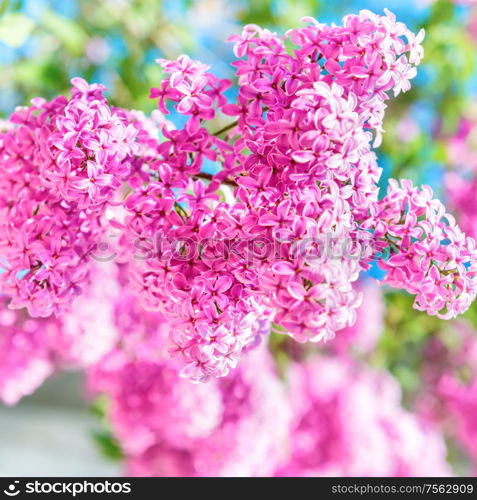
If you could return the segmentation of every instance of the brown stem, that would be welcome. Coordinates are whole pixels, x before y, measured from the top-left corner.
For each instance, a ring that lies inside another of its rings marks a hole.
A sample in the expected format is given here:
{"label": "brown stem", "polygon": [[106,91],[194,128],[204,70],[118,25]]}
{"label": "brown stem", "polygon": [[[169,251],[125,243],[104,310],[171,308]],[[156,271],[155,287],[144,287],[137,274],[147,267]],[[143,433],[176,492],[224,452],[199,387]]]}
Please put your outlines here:
{"label": "brown stem", "polygon": [[[196,179],[200,179],[210,181],[214,180],[213,175],[211,174],[200,172],[199,174],[195,174],[193,177]],[[237,187],[237,184],[231,179],[228,178],[221,180],[221,183],[224,184],[234,187]]]}
{"label": "brown stem", "polygon": [[384,238],[390,247],[394,247],[392,248],[398,253],[400,252],[400,248],[396,242],[396,241],[391,240],[388,234],[386,234],[385,233]]}
{"label": "brown stem", "polygon": [[211,135],[218,136],[227,131],[237,126],[238,125],[238,121],[237,120],[233,122],[224,127],[217,131],[211,134]]}
{"label": "brown stem", "polygon": [[183,218],[186,217],[187,219],[188,215],[187,212],[182,208],[178,202],[175,202],[174,204],[176,211],[181,219],[182,219],[183,223],[185,219]]}

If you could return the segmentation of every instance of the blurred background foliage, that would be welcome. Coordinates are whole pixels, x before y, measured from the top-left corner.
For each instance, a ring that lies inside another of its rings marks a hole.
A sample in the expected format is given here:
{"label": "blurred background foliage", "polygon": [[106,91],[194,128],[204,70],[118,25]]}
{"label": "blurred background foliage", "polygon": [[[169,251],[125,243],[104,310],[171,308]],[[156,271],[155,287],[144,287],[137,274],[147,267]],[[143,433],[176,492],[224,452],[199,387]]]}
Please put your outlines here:
{"label": "blurred background foliage", "polygon": [[[424,62],[420,66],[411,91],[391,100],[385,122],[384,142],[378,153],[383,172],[383,187],[390,176],[408,177],[419,183],[428,183],[442,197],[442,175],[449,166],[444,139],[455,132],[460,117],[477,92],[477,9],[448,0],[240,0],[236,1],[216,0],[0,0],[0,62],[2,69],[0,84],[0,113],[5,115],[38,94],[49,98],[68,91],[70,77],[78,75],[87,80],[106,84],[112,104],[151,112],[155,105],[148,97],[150,86],[158,86],[162,72],[154,60],[159,57],[172,58],[185,53],[210,65],[219,76],[233,78],[232,52],[225,40],[229,35],[240,31],[243,24],[254,23],[282,33],[298,25],[303,16],[317,17],[323,22],[339,22],[342,16],[364,8],[381,13],[385,6],[416,32],[422,27],[426,30]],[[374,365],[390,369],[398,378],[409,396],[420,382],[418,367],[426,340],[437,332],[444,336],[450,325],[412,309],[412,299],[404,294],[386,292],[387,308],[385,330],[378,349],[370,360]],[[474,305],[466,317],[477,327],[477,311]],[[281,341],[274,335],[271,346],[279,358]],[[98,436],[99,441],[108,442],[103,436]]]}

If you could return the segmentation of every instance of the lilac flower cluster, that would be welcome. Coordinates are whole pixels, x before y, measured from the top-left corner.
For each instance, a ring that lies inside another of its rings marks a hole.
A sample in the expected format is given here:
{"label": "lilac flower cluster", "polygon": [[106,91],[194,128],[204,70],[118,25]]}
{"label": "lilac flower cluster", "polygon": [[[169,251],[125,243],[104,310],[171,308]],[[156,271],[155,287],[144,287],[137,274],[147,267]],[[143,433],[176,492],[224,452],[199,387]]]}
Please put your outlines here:
{"label": "lilac flower cluster", "polygon": [[[238,85],[236,100],[230,102],[225,94],[232,82],[215,77],[206,65],[182,55],[175,61],[158,60],[167,77],[150,93],[160,109],[150,119],[138,112],[111,108],[102,94],[104,87],[73,78],[72,98],[59,97],[50,102],[35,98],[31,107],[16,110],[1,133],[0,160],[4,175],[0,181],[0,251],[6,272],[0,274],[0,291],[11,298],[10,308],[27,307],[30,316],[60,315],[70,308],[74,298],[89,287],[91,262],[108,229],[119,232],[113,251],[122,267],[121,285],[139,299],[141,308],[160,315],[170,327],[169,351],[182,367],[181,375],[197,382],[227,375],[245,352],[259,344],[273,322],[299,342],[332,340],[342,330],[352,328],[362,299],[357,280],[375,258],[387,272],[384,282],[416,294],[415,307],[447,319],[465,311],[477,294],[475,242],[463,234],[428,188],[416,189],[406,182],[391,181],[387,197],[378,199],[379,168],[372,147],[380,144],[384,114],[389,94],[408,90],[422,56],[423,30],[415,36],[387,10],[383,16],[363,11],[345,17],[341,26],[328,26],[307,18],[307,25],[281,36],[254,25],[246,26],[241,35],[232,36]],[[171,103],[187,122],[178,130],[164,117]],[[236,120],[212,134],[212,119],[233,116]],[[204,171],[213,164],[218,173]]]}
{"label": "lilac flower cluster", "polygon": [[433,198],[432,191],[428,186],[418,190],[410,181],[402,181],[401,185],[391,179],[387,195],[376,205],[373,212],[375,237],[381,236],[389,243],[391,256],[389,260],[381,262],[381,266],[387,271],[384,282],[396,288],[404,288],[408,292],[416,295],[415,308],[444,319],[452,318],[468,309],[476,294],[477,255],[474,240],[463,233],[451,215],[445,212],[445,208],[441,202]]}
{"label": "lilac flower cluster", "polygon": [[7,308],[8,297],[0,296],[0,376],[0,401],[9,405],[16,404],[21,398],[34,392],[45,380],[59,369],[74,368],[85,368],[92,364],[96,363],[116,345],[118,332],[114,325],[115,312],[114,308],[117,303],[119,291],[115,269],[105,265],[92,269],[92,283],[73,305],[72,309],[58,318],[53,316],[48,318],[32,318],[23,310],[12,310]]}
{"label": "lilac flower cluster", "polygon": [[425,356],[422,368],[422,376],[424,383],[418,398],[418,410],[426,420],[440,426],[447,436],[451,438],[468,457],[474,475],[477,471],[477,429],[476,425],[477,393],[477,373],[475,368],[477,361],[477,344],[475,340],[475,330],[468,322],[456,320],[451,338],[445,335],[430,339],[424,352]]}
{"label": "lilac flower cluster", "polygon": [[[167,124],[162,127],[163,140],[132,182],[133,191],[124,204],[128,213],[123,219],[122,253],[128,256],[135,289],[146,309],[159,310],[173,327],[173,352],[185,365],[183,375],[197,382],[228,374],[244,350],[258,340],[252,324],[274,322],[300,342],[327,340],[354,323],[361,298],[354,282],[379,251],[393,254],[386,282],[400,288],[396,261],[406,259],[409,243],[397,244],[395,232],[402,222],[396,213],[390,216],[390,233],[379,220],[387,205],[378,199],[378,182],[381,174],[371,144],[379,145],[388,92],[407,91],[423,54],[421,44],[423,32],[415,36],[388,11],[384,17],[364,12],[344,17],[342,26],[327,26],[308,18],[309,25],[280,36],[252,24],[233,38],[239,92],[235,102],[229,103],[223,93],[231,83],[214,77],[206,66],[183,55],[176,61],[158,60],[168,77],[150,95],[159,100],[159,109],[166,114],[168,102],[189,119],[180,131]],[[400,273],[408,289],[420,292],[415,306],[447,318],[464,311],[475,296],[473,240],[466,239],[452,223],[445,230],[434,210],[418,204],[416,218],[428,218],[429,240],[440,246],[450,237],[453,243],[438,250],[437,264],[427,255],[421,272]],[[237,120],[213,134],[205,124],[220,112]],[[202,171],[205,163],[214,162],[220,169],[215,176]],[[439,202],[430,199],[424,202],[435,208]],[[444,282],[436,285],[436,270]],[[324,250],[327,241],[331,241],[331,249]],[[131,258],[141,249],[141,258]],[[422,198],[430,193],[424,188]]]}
{"label": "lilac flower cluster", "polygon": [[128,122],[124,113],[112,110],[102,94],[104,87],[97,85],[88,85],[81,78],[74,78],[71,98],[59,97],[50,102],[38,98],[33,100],[31,108],[18,108],[10,118],[6,130],[0,134],[0,250],[2,266],[7,270],[0,275],[0,291],[11,298],[10,306],[14,308],[26,307],[31,316],[46,316],[66,310],[88,283],[91,260],[89,254],[104,233],[105,227],[102,219],[108,203],[129,173],[128,157],[135,151],[135,128]]}
{"label": "lilac flower cluster", "polygon": [[[425,421],[401,407],[399,385],[389,374],[374,371],[348,356],[321,355],[289,364],[284,373],[287,383],[280,379],[270,354],[263,346],[247,353],[237,369],[224,378],[195,386],[179,376],[181,365],[170,359],[164,350],[154,352],[153,345],[162,345],[169,328],[159,313],[137,316],[138,304],[132,295],[124,294],[116,302],[122,313],[116,325],[121,342],[88,370],[90,392],[107,396],[107,414],[114,434],[125,456],[127,474],[138,476],[306,476],[314,475],[359,476],[381,475],[392,476],[451,475],[445,459],[446,451],[444,440],[434,424]],[[149,349],[140,348],[147,342]]]}
{"label": "lilac flower cluster", "polygon": [[351,360],[323,357],[292,365],[289,373],[292,413],[292,447],[289,462],[281,465],[276,474],[283,476],[426,476],[450,476],[451,472],[446,462],[446,447],[442,436],[435,426],[418,418],[400,406],[401,393],[398,383],[388,374],[373,371]]}

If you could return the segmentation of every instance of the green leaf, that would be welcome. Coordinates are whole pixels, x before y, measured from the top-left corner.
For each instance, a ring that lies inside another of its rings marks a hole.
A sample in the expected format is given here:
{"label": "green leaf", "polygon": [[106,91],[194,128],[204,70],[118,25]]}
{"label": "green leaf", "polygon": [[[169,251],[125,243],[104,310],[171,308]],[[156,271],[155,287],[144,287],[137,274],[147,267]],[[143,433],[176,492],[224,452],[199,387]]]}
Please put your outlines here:
{"label": "green leaf", "polygon": [[96,416],[102,419],[106,418],[108,402],[107,398],[105,396],[101,396],[96,398],[94,402],[91,404],[90,409],[91,413]]}
{"label": "green leaf", "polygon": [[0,41],[14,48],[17,48],[23,45],[33,30],[35,25],[33,21],[22,13],[9,13],[0,18]]}
{"label": "green leaf", "polygon": [[434,160],[438,162],[443,162],[447,161],[447,148],[445,144],[441,142],[436,141],[435,146],[434,155]]}
{"label": "green leaf", "polygon": [[1,0],[0,3],[0,15],[2,15],[6,10],[9,5],[9,0]]}
{"label": "green leaf", "polygon": [[123,457],[123,453],[117,441],[109,431],[97,431],[93,433],[93,438],[103,456],[112,460],[121,460]]}

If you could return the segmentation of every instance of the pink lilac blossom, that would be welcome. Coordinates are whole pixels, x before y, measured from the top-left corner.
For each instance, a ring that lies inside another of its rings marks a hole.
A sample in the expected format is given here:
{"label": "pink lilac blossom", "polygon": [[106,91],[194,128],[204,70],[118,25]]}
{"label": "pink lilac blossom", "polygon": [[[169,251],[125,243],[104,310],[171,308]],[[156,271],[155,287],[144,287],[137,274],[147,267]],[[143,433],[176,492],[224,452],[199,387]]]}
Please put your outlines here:
{"label": "pink lilac blossom", "polygon": [[[125,454],[128,474],[143,476],[270,475],[283,454],[282,444],[288,431],[289,417],[285,388],[278,377],[267,349],[263,346],[248,353],[238,369],[222,380],[213,380],[206,384],[195,385],[179,376],[181,365],[171,358],[164,347],[170,328],[160,313],[143,311],[132,293],[123,293],[116,301],[116,326],[120,343],[87,371],[90,393],[105,394],[109,400],[108,415],[114,432]],[[254,446],[250,447],[249,436],[254,436]]]}
{"label": "pink lilac blossom", "polygon": [[353,326],[346,327],[337,333],[335,338],[328,342],[326,346],[329,351],[343,356],[347,356],[352,352],[362,355],[372,353],[376,347],[380,337],[384,329],[384,321],[385,307],[382,290],[377,284],[370,281],[366,281],[360,284],[360,290],[363,295],[363,301],[360,307],[356,310],[357,316],[356,321]]}
{"label": "pink lilac blossom", "polygon": [[124,292],[119,285],[117,268],[111,263],[101,263],[92,268],[90,285],[85,291],[74,303],[69,311],[64,313],[58,319],[48,318],[52,322],[56,321],[57,327],[56,334],[48,340],[51,349],[55,354],[58,367],[63,369],[70,368],[84,368],[97,362],[110,351],[118,343],[119,334],[115,324],[118,314],[116,307]]}
{"label": "pink lilac blossom", "polygon": [[449,476],[451,472],[446,461],[446,449],[444,439],[434,427],[421,421],[414,415],[400,406],[401,395],[398,383],[387,373],[376,372],[351,360],[322,356],[291,365],[289,373],[289,387],[293,417],[290,444],[291,450],[289,460],[276,470],[277,476]]}
{"label": "pink lilac blossom", "polygon": [[417,402],[418,411],[428,420],[442,426],[443,430],[459,444],[462,449],[466,451],[471,460],[475,474],[477,470],[477,424],[476,420],[477,412],[477,375],[475,367],[477,362],[477,343],[475,339],[475,331],[468,323],[461,321],[455,323],[451,342],[444,342],[438,338],[433,338],[426,347],[424,364],[422,368],[423,388],[419,395]]}
{"label": "pink lilac blossom", "polygon": [[476,294],[477,283],[475,279],[477,268],[475,241],[463,233],[451,215],[445,212],[445,208],[439,200],[433,198],[432,190],[427,185],[420,189],[413,186],[410,181],[399,182],[391,180],[386,196],[375,205],[372,210],[373,221],[366,224],[374,227],[374,237],[383,237],[389,244],[391,258],[380,262],[381,267],[388,272],[382,281],[396,288],[402,288],[415,296],[414,307],[443,319],[452,318],[468,309]]}
{"label": "pink lilac blossom", "polygon": [[[289,365],[285,373],[286,382],[279,379],[268,350],[262,346],[247,353],[238,367],[226,377],[196,386],[180,377],[180,364],[170,358],[164,346],[170,327],[159,312],[143,312],[137,300],[127,287],[116,301],[115,325],[118,330],[118,344],[97,363],[87,369],[90,392],[108,397],[107,413],[113,432],[125,454],[126,473],[136,476],[171,476],[382,475],[387,476],[450,475],[446,462],[444,441],[432,424],[423,422],[401,407],[399,385],[389,374],[376,372],[345,355],[324,355]],[[120,283],[127,279],[127,267],[123,266],[120,275]],[[362,284],[369,301],[374,289]]]}
{"label": "pink lilac blossom", "polygon": [[[155,158],[148,159],[149,179],[143,171],[131,181],[133,192],[124,202],[128,215],[122,218],[122,253],[129,260],[131,280],[145,308],[160,311],[173,329],[174,354],[185,364],[182,374],[195,382],[226,375],[236,364],[243,350],[256,342],[257,334],[250,325],[275,321],[300,342],[332,339],[336,332],[353,324],[362,298],[353,283],[374,257],[372,248],[366,248],[376,224],[375,215],[379,208],[377,183],[381,174],[370,144],[379,145],[388,90],[396,95],[407,90],[423,55],[421,44],[425,32],[414,35],[388,11],[383,17],[366,11],[345,17],[342,26],[327,26],[309,18],[309,26],[288,32],[284,38],[252,24],[245,27],[242,35],[233,36],[239,91],[236,103],[229,103],[223,93],[231,83],[214,77],[207,66],[184,55],[174,61],[158,60],[167,75],[159,87],[151,90],[160,110],[167,115],[170,100],[178,112],[189,117],[183,130],[164,125]],[[212,135],[205,124],[220,112],[237,118],[236,122]],[[454,305],[452,294],[448,294],[449,307],[461,312],[467,304],[463,292]],[[216,163],[221,169],[215,176],[201,171],[205,160]],[[378,232],[378,247],[389,246],[385,235]],[[232,186],[234,199],[226,196]],[[295,46],[291,51],[286,48],[288,41]]]}
{"label": "pink lilac blossom", "polygon": [[23,397],[32,393],[50,376],[58,369],[74,369],[83,368],[96,362],[109,352],[117,342],[117,332],[113,325],[113,305],[117,299],[118,289],[114,267],[102,265],[93,271],[93,283],[75,303],[71,311],[62,315],[61,319],[53,317],[47,318],[32,318],[23,310],[12,310],[7,308],[8,300],[5,296],[0,297],[0,357],[2,361],[0,368],[0,400],[9,405],[15,404]]}
{"label": "pink lilac blossom", "polygon": [[125,112],[111,109],[102,94],[104,87],[96,84],[90,85],[80,78],[74,78],[71,99],[60,96],[49,102],[39,98],[34,99],[30,108],[18,108],[9,119],[11,126],[0,134],[0,252],[5,272],[0,275],[0,291],[11,298],[10,307],[17,308],[26,307],[31,316],[49,316],[67,309],[73,300],[88,283],[91,260],[88,255],[104,232],[103,215],[114,194],[129,174],[129,158],[136,150],[135,138],[136,130],[128,121]]}
{"label": "pink lilac blossom", "polygon": [[[218,383],[224,408],[220,424],[209,436],[203,436],[197,443],[197,447],[194,453],[194,464],[199,476],[267,476],[273,474],[273,470],[285,454],[285,450],[282,445],[288,436],[290,415],[285,388],[277,375],[274,364],[266,350],[262,349],[246,354],[238,370]],[[260,367],[260,376],[257,377],[257,368]],[[249,441],[253,435],[253,447]]]}
{"label": "pink lilac blossom", "polygon": [[0,356],[2,360],[0,367],[0,400],[7,405],[14,405],[24,396],[32,393],[54,372],[54,365],[48,345],[45,341],[49,325],[48,319],[33,319],[23,316],[19,312],[6,309],[6,300],[2,296],[0,306]]}
{"label": "pink lilac blossom", "polygon": [[165,446],[173,447],[208,432],[218,423],[222,410],[222,404],[219,396],[213,385],[193,385],[188,381],[179,377],[177,363],[169,357],[167,350],[167,339],[169,332],[169,327],[160,313],[145,311],[140,307],[136,298],[129,293],[127,287],[114,303],[115,312],[114,325],[117,331],[117,344],[113,345],[109,352],[88,370],[89,388],[92,393],[105,392],[111,400],[110,417],[117,435],[121,442],[125,452],[134,456],[140,455],[157,443],[158,434],[164,433],[160,441]]}
{"label": "pink lilac blossom", "polygon": [[[280,36],[255,25],[246,26],[241,35],[232,36],[239,91],[235,102],[229,102],[225,93],[232,83],[212,75],[207,66],[184,55],[175,61],[157,60],[166,75],[158,88],[151,89],[151,97],[158,100],[159,112],[167,115],[170,101],[187,120],[183,129],[175,129],[158,111],[151,120],[137,112],[110,108],[102,95],[103,87],[75,79],[71,100],[60,96],[51,102],[35,99],[32,107],[16,111],[9,121],[15,125],[1,134],[0,164],[4,172],[0,185],[0,250],[7,272],[0,275],[1,291],[12,298],[10,307],[27,307],[32,317],[64,312],[89,281],[90,254],[112,228],[120,233],[114,254],[125,269],[127,284],[145,309],[161,315],[170,327],[170,353],[182,367],[181,375],[197,383],[229,374],[244,353],[259,344],[273,321],[299,342],[330,340],[342,329],[353,326],[362,298],[356,281],[379,251],[390,251],[382,265],[387,270],[386,283],[416,294],[415,307],[448,319],[465,310],[476,296],[474,241],[464,236],[426,186],[419,191],[404,180],[401,187],[393,180],[384,201],[378,199],[378,184],[381,174],[372,147],[379,145],[388,94],[407,91],[423,56],[423,30],[414,35],[386,9],[384,17],[366,11],[344,17],[342,26],[328,26],[308,17],[308,25]],[[212,134],[210,120],[225,115],[236,117],[236,121]],[[212,162],[219,171],[214,176],[202,170]]]}
{"label": "pink lilac blossom", "polygon": [[109,418],[126,454],[130,456],[140,455],[158,442],[166,446],[177,447],[211,431],[220,420],[222,405],[218,392],[214,390],[214,386],[207,384],[196,386],[178,376],[178,372],[170,361],[163,362],[131,359],[125,352],[114,351],[91,371],[92,388],[97,391],[103,391],[109,396],[111,403]]}
{"label": "pink lilac blossom", "polygon": [[477,234],[477,204],[474,193],[477,188],[477,125],[476,125],[475,111],[467,116],[461,119],[455,135],[445,140],[447,152],[447,160],[453,171],[445,173],[445,188],[449,206],[455,212],[460,225],[466,233],[475,238]]}
{"label": "pink lilac blossom", "polygon": [[421,132],[419,125],[412,117],[410,113],[400,119],[396,127],[396,135],[399,141],[403,143],[408,143],[414,140],[418,137]]}
{"label": "pink lilac blossom", "polygon": [[439,392],[440,396],[445,402],[447,414],[452,420],[451,425],[453,428],[452,437],[456,438],[461,447],[467,452],[472,461],[473,473],[477,474],[477,428],[476,424],[477,406],[477,377],[474,377],[471,382],[464,383],[453,375],[447,374],[441,380],[439,386]]}
{"label": "pink lilac blossom", "polygon": [[474,112],[468,116],[461,118],[456,133],[451,137],[446,140],[447,158],[451,166],[462,171],[473,172],[477,172],[477,156],[475,152],[477,148],[477,127],[475,121]]}
{"label": "pink lilac blossom", "polygon": [[[283,454],[282,446],[288,430],[289,414],[286,402],[285,389],[274,371],[272,362],[266,350],[260,349],[247,354],[238,369],[224,379],[197,386],[179,377],[179,370],[172,360],[153,361],[136,353],[135,357],[122,350],[114,351],[89,370],[90,389],[106,394],[110,401],[108,414],[114,432],[126,455],[127,473],[136,476],[239,476],[270,475]],[[250,447],[250,436],[254,436],[254,444]],[[152,334],[155,329],[151,326],[148,330]],[[260,377],[256,376],[260,366]]]}
{"label": "pink lilac blossom", "polygon": [[470,179],[457,172],[447,172],[445,175],[445,182],[446,194],[448,201],[450,207],[456,215],[459,224],[465,232],[473,238],[477,238],[477,200],[475,195],[477,188],[477,177],[473,176]]}

